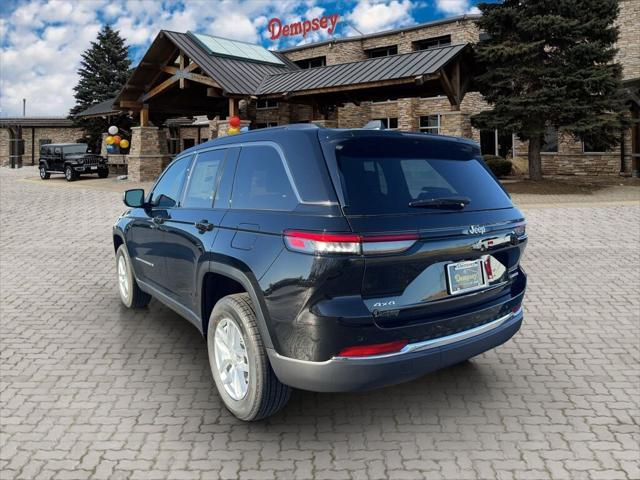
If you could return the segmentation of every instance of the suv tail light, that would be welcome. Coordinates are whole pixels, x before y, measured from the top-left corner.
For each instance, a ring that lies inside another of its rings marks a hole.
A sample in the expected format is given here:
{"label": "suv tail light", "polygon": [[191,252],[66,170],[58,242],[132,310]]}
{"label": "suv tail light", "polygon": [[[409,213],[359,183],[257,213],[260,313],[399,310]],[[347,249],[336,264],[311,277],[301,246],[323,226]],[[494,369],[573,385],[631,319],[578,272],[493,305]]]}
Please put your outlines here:
{"label": "suv tail light", "polygon": [[406,234],[365,236],[346,233],[323,233],[288,230],[284,232],[285,244],[289,250],[312,254],[369,254],[398,253],[409,249],[420,238],[417,233]]}

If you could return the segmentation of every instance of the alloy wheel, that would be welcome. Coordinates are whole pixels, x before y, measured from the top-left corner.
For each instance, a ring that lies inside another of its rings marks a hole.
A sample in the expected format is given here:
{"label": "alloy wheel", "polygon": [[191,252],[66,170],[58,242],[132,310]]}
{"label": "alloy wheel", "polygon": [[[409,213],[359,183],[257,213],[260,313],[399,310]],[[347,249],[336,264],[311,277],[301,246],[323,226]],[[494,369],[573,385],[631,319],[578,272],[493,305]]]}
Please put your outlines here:
{"label": "alloy wheel", "polygon": [[223,318],[218,324],[215,331],[214,342],[215,363],[222,383],[226,392],[232,399],[237,401],[243,399],[246,395],[248,391],[250,375],[248,357],[246,345],[241,332],[236,323],[227,318]]}
{"label": "alloy wheel", "polygon": [[121,255],[118,260],[118,282],[121,295],[125,299],[129,299],[129,283],[128,272],[126,263],[125,259],[123,255]]}

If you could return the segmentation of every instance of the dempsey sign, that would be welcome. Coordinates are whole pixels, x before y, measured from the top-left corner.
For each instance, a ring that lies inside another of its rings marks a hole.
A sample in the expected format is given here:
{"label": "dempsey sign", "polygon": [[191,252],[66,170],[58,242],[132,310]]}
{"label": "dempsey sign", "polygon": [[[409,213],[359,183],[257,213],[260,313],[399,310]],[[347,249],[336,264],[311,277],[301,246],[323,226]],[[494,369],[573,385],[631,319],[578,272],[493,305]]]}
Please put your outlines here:
{"label": "dempsey sign", "polygon": [[328,34],[332,34],[335,30],[337,24],[339,20],[339,14],[332,14],[327,16],[285,24],[278,18],[272,18],[268,23],[268,30],[271,36],[271,40],[276,40],[281,37],[301,35],[305,38],[308,33],[322,29],[326,30]]}

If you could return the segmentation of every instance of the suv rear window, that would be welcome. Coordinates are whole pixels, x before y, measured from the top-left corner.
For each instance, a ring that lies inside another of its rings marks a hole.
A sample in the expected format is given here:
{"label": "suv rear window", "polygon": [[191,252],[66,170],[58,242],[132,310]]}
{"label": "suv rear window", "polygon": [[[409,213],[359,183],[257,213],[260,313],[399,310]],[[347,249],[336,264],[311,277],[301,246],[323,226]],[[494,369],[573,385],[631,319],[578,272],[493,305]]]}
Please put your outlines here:
{"label": "suv rear window", "polygon": [[[441,212],[446,210],[409,207],[410,202],[440,198],[465,197],[471,201],[463,211],[508,208],[513,206],[511,200],[480,160],[473,157],[472,151],[447,142],[429,143],[413,139],[369,138],[350,139],[336,147],[336,155],[346,202],[345,210],[348,215],[366,215]],[[446,151],[448,145],[451,151]]]}

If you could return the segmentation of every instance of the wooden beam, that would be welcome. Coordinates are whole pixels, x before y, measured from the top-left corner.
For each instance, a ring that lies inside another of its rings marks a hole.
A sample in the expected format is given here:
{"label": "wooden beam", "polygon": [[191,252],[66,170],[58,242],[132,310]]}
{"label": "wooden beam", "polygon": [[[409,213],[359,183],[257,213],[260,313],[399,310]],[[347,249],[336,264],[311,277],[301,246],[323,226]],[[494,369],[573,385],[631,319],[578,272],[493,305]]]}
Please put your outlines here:
{"label": "wooden beam", "polygon": [[239,100],[235,98],[229,98],[228,103],[229,101],[229,117],[237,116],[239,113]]}
{"label": "wooden beam", "polygon": [[449,78],[445,70],[440,68],[440,77],[442,85],[446,95],[450,102],[454,110],[459,110],[460,106],[459,95],[456,90],[455,86]]}
{"label": "wooden beam", "polygon": [[140,111],[140,126],[147,126],[149,122],[149,108],[148,104],[144,104],[141,110]]}
{"label": "wooden beam", "polygon": [[[186,59],[185,54],[181,51],[180,50],[179,57],[179,68],[181,72],[184,72],[185,67],[186,63]],[[179,76],[179,86],[180,90],[185,88],[185,84],[186,82],[183,76]]]}
{"label": "wooden beam", "polygon": [[213,87],[217,88],[222,89],[222,88],[216,81],[205,75],[187,72],[183,74],[184,78],[195,82],[204,84]]}
{"label": "wooden beam", "polygon": [[174,75],[156,86],[141,97],[140,102],[144,103],[145,102],[168,88],[180,79]]}
{"label": "wooden beam", "polygon": [[120,108],[127,109],[139,110],[143,107],[142,103],[138,102],[139,101],[125,100],[121,100],[119,103]]}
{"label": "wooden beam", "polygon": [[222,90],[218,88],[214,87],[208,87],[207,90],[207,97],[222,97]]}

